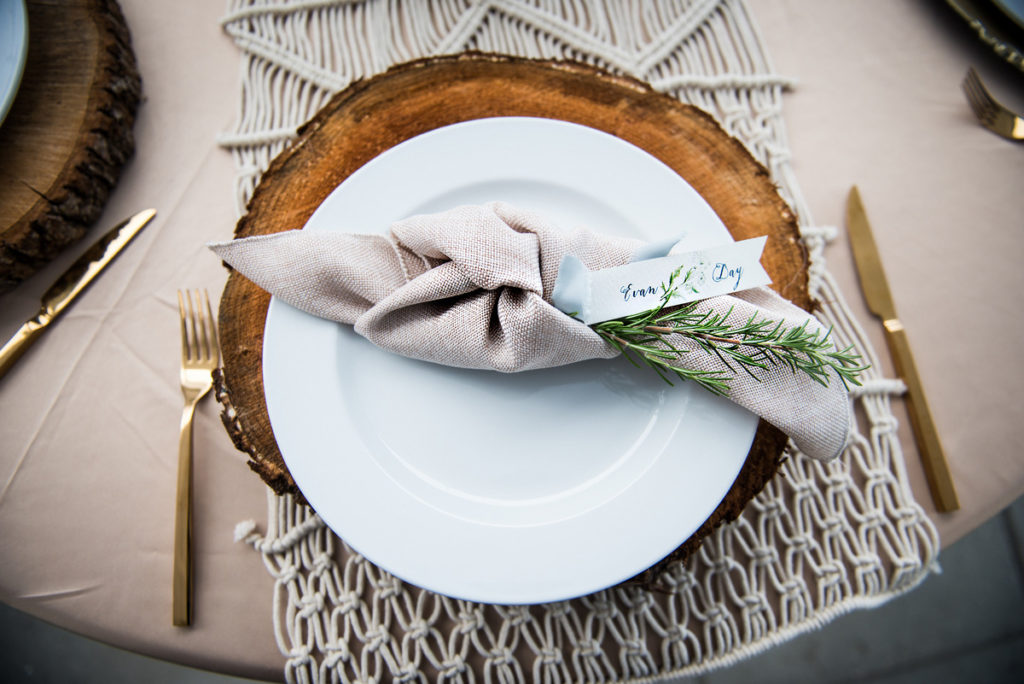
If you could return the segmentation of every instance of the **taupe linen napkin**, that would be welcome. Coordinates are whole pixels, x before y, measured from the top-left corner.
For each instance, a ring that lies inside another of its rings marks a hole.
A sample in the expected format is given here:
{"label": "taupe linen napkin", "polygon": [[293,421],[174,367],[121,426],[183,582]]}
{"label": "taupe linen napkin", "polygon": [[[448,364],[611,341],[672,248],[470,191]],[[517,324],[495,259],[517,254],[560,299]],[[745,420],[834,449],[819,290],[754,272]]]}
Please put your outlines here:
{"label": "taupe linen napkin", "polygon": [[[644,243],[578,230],[567,234],[537,214],[499,203],[460,207],[438,214],[417,216],[392,224],[389,236],[293,231],[210,244],[210,248],[234,269],[288,304],[319,317],[353,325],[356,332],[383,348],[409,357],[458,367],[512,372],[546,368],[594,358],[612,358],[618,353],[590,328],[554,307],[550,299],[562,257],[572,253],[591,271],[625,264]],[[845,389],[837,377],[827,387],[779,366],[760,374],[761,383],[740,371],[730,383],[730,398],[788,433],[802,452],[823,461],[837,456],[844,444],[850,427],[850,403]],[[766,288],[705,300],[702,305],[724,312],[731,306],[735,320],[744,321],[754,314],[799,325],[811,316]],[[716,359],[699,351],[685,356],[684,363],[696,368],[720,369]],[[681,339],[676,346],[693,346]],[[812,317],[810,326],[821,327]]]}

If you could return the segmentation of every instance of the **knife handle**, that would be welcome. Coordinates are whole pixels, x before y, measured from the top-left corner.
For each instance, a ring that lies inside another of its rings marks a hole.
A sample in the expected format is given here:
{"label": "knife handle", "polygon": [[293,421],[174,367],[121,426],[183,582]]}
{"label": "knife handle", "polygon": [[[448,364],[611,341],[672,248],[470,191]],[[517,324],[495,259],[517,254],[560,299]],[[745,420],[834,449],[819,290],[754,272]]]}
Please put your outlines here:
{"label": "knife handle", "polygon": [[36,319],[32,319],[22,325],[12,338],[0,349],[0,378],[4,375],[14,364],[42,332],[45,326]]}
{"label": "knife handle", "polygon": [[911,352],[906,332],[898,319],[884,320],[887,343],[891,352],[897,375],[903,379],[907,386],[906,402],[912,428],[916,438],[925,473],[934,502],[938,511],[947,512],[958,510],[960,506],[945,456],[925,397]]}

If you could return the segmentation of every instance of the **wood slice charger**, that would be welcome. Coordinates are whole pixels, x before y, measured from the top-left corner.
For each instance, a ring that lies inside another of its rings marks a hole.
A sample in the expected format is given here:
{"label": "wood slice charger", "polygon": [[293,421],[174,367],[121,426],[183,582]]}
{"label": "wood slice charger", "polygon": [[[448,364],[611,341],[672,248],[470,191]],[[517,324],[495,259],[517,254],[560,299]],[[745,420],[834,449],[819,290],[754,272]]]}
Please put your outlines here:
{"label": "wood slice charger", "polygon": [[[484,117],[521,116],[551,118],[580,124],[610,133],[647,151],[678,173],[710,204],[736,240],[767,235],[762,262],[772,279],[777,292],[805,309],[812,309],[807,287],[807,254],[799,238],[795,216],[779,195],[767,172],[739,141],[727,135],[709,115],[635,81],[576,63],[539,61],[472,53],[457,56],[425,59],[397,66],[381,75],[355,83],[340,93],[299,130],[297,139],[269,165],[235,231],[236,238],[302,228],[313,212],[344,179],[378,155],[407,139],[442,126]],[[271,428],[264,397],[261,362],[263,335],[270,295],[233,271],[222,295],[219,313],[224,364],[216,380],[224,423],[236,446],[250,456],[249,464],[276,493],[302,497],[281,456]],[[666,559],[634,580],[651,586],[664,563],[688,557],[718,525],[734,519],[777,471],[787,439],[780,431],[762,420],[746,462],[729,493],[702,527]]]}
{"label": "wood slice charger", "polygon": [[18,92],[0,132],[0,293],[7,292],[48,263],[66,247],[83,237],[99,216],[125,162],[135,150],[132,129],[141,95],[141,84],[127,26],[115,0],[31,0],[27,3],[29,42],[24,72]]}

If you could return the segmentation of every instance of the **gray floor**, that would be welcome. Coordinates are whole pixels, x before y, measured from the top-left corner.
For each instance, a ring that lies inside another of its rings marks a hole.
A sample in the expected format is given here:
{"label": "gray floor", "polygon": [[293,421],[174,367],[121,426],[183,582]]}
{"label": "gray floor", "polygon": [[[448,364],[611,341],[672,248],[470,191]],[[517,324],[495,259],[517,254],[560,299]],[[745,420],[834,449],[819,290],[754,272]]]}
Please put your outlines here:
{"label": "gray floor", "polygon": [[[820,631],[797,638],[758,657],[693,680],[705,684],[812,682],[816,684],[867,682],[884,684],[1024,682],[1024,498],[941,554],[943,574],[929,578],[920,588],[873,611],[861,611],[839,618]],[[209,684],[243,684],[248,681],[193,670],[127,653],[71,634],[0,605],[0,682],[127,682]]]}

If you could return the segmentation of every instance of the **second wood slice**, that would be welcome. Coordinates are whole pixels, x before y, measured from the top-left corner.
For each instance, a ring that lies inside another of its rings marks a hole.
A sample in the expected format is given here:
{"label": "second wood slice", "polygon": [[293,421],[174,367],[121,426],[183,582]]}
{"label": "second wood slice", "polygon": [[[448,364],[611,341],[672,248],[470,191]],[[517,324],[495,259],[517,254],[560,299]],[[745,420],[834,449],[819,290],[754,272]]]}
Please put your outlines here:
{"label": "second wood slice", "polygon": [[0,294],[12,289],[86,234],[100,215],[125,163],[134,151],[133,125],[142,90],[127,25],[115,0],[67,0],[60,2],[30,0],[27,4],[29,31],[28,51],[23,78],[10,112],[0,128]]}

